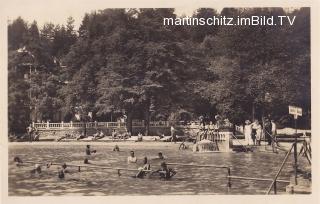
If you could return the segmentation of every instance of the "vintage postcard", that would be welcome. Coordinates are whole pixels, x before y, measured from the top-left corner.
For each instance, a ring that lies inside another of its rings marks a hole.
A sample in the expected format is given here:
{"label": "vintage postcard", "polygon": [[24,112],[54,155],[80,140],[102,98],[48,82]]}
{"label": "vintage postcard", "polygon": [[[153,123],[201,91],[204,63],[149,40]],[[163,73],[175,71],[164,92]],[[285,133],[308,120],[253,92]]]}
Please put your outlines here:
{"label": "vintage postcard", "polygon": [[68,1],[15,1],[3,3],[3,40],[1,48],[3,93],[2,136],[2,201],[6,203],[74,201],[78,202],[122,202],[126,203],[151,202],[181,202],[194,203],[199,199],[205,202],[258,202],[262,199],[266,202],[318,203],[317,189],[318,167],[316,128],[317,81],[318,41],[314,21],[319,9],[317,3],[301,4],[274,2],[269,4],[229,2],[225,4],[207,1],[199,2],[178,2],[170,4],[138,2]]}

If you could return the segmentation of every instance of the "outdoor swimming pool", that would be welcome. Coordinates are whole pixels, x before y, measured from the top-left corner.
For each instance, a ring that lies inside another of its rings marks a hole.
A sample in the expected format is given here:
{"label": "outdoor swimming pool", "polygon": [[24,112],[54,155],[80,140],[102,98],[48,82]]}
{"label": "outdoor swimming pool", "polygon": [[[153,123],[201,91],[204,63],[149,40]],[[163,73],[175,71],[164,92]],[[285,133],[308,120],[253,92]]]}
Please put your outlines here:
{"label": "outdoor swimming pool", "polygon": [[[80,173],[77,168],[70,168],[71,173],[67,174],[65,179],[59,180],[57,172],[57,166],[52,166],[48,169],[43,166],[41,175],[31,175],[30,172],[34,165],[22,167],[16,167],[13,161],[13,156],[18,156],[23,160],[42,162],[62,162],[83,164],[85,156],[85,147],[86,143],[76,144],[67,143],[57,145],[53,144],[46,144],[28,145],[30,144],[9,145],[9,196],[71,195],[165,195],[228,194],[265,194],[270,182],[236,180],[232,180],[232,187],[228,193],[226,174],[227,175],[226,169],[222,169],[178,166],[169,166],[178,172],[171,180],[165,181],[157,179],[141,179],[131,178],[136,172],[123,172],[119,178],[116,170],[109,170],[82,168]],[[159,144],[153,143],[137,144],[132,143],[120,144],[120,152],[113,152],[112,149],[115,143],[109,143],[102,145],[91,144],[91,149],[97,149],[97,154],[89,159],[95,164],[116,167],[133,168],[137,168],[142,165],[142,160],[146,155],[148,158],[156,157],[158,152],[162,152],[168,158],[166,162],[220,165],[227,165],[231,166],[231,175],[236,176],[243,176],[265,178],[273,178],[276,174],[279,167],[285,155],[284,153],[275,154],[271,152],[239,153],[194,153],[190,150],[178,150],[179,144],[175,144],[163,143]],[[293,171],[292,164],[293,159],[291,155],[288,161],[278,179],[289,180]],[[130,150],[133,150],[138,158],[138,164],[127,164],[127,159]],[[158,169],[160,162],[155,160],[151,160],[151,169]],[[278,183],[278,193],[284,193],[286,184]],[[307,164],[302,158],[299,162]]]}

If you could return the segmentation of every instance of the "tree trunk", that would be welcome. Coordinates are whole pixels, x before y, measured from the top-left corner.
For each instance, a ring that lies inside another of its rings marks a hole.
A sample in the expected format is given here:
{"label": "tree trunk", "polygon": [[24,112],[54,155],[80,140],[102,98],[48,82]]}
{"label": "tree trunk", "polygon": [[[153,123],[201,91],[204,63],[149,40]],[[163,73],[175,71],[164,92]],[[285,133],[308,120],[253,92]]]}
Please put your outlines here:
{"label": "tree trunk", "polygon": [[252,109],[252,123],[255,119],[255,104],[253,102]]}
{"label": "tree trunk", "polygon": [[132,112],[128,112],[127,115],[127,124],[126,124],[127,126],[127,130],[132,134],[132,114],[133,116]]}
{"label": "tree trunk", "polygon": [[150,114],[149,107],[145,112],[145,135],[148,136],[149,135],[149,131],[150,119]]}

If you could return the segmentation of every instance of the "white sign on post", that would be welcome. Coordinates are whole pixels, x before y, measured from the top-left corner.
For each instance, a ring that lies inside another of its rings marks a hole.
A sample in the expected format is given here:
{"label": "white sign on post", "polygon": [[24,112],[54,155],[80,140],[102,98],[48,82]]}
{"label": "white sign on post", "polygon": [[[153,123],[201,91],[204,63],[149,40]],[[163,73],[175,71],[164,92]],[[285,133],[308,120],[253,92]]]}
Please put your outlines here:
{"label": "white sign on post", "polygon": [[290,114],[294,115],[295,119],[299,116],[302,116],[302,108],[294,106],[289,106],[289,114]]}

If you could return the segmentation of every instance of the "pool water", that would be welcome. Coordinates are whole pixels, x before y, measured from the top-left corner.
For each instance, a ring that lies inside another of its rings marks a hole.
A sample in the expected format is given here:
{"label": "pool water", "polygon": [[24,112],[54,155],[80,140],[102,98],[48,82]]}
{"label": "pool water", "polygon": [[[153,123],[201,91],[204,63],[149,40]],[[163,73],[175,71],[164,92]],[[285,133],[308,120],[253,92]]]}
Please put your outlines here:
{"label": "pool water", "polygon": [[[51,166],[50,168],[42,167],[42,174],[31,174],[30,171],[34,165],[30,164],[22,167],[16,167],[13,161],[13,156],[19,156],[22,160],[27,161],[48,162],[82,164],[85,157],[85,144],[81,145],[73,145],[69,144],[61,145],[25,145],[9,146],[9,196],[72,195],[82,195],[86,196],[95,195],[185,195],[208,194],[265,194],[271,182],[236,180],[232,180],[232,187],[228,191],[227,184],[227,170],[223,169],[183,166],[169,166],[178,172],[174,177],[169,180],[161,180],[157,178],[142,178],[144,179],[133,178],[136,172],[128,171],[122,171],[120,177],[116,170],[112,170],[84,168],[79,173],[77,168],[68,167],[70,172],[66,174],[64,179],[58,179],[58,166]],[[142,159],[146,156],[149,158],[156,157],[158,152],[162,152],[167,157],[166,162],[176,163],[222,165],[231,166],[231,175],[262,178],[273,178],[276,174],[285,155],[284,153],[275,154],[271,152],[237,153],[194,153],[190,150],[178,150],[178,144],[172,144],[156,146],[156,145],[120,145],[120,152],[112,152],[112,145],[92,145],[91,148],[97,150],[96,154],[89,157],[89,161],[96,165],[130,168],[137,168],[142,165]],[[291,156],[279,177],[279,179],[289,180],[293,170],[292,166],[293,156]],[[127,164],[127,160],[130,150],[133,150],[138,159],[138,164]],[[150,160],[151,167],[154,171],[160,167],[160,160]],[[277,183],[278,193],[284,193],[286,184]],[[303,159],[300,159],[300,163],[307,165]]]}

